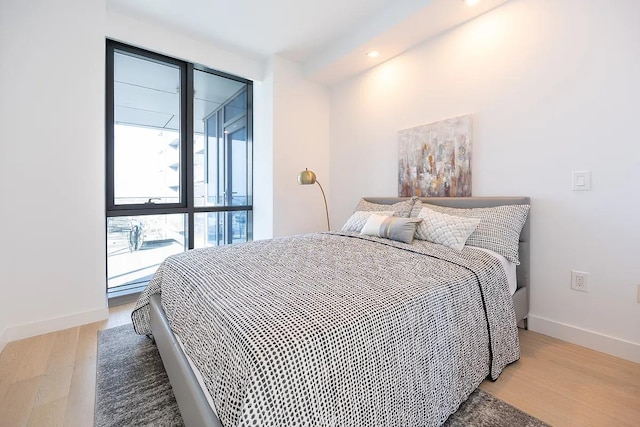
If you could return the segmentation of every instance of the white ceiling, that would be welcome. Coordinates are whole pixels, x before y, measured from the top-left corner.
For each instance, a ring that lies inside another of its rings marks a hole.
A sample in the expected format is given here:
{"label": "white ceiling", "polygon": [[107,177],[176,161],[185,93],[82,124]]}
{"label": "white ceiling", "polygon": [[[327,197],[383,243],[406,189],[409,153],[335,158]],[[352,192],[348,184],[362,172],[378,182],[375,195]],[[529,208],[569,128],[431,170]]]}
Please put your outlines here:
{"label": "white ceiling", "polygon": [[[462,0],[208,0],[105,0],[109,10],[147,20],[213,43],[217,46],[252,58],[265,59],[276,54],[300,63],[309,77],[322,83],[331,84],[385,61],[417,44],[498,6],[509,0],[482,0],[474,6],[467,6]],[[380,50],[380,56],[374,60],[364,54],[373,49]]]}

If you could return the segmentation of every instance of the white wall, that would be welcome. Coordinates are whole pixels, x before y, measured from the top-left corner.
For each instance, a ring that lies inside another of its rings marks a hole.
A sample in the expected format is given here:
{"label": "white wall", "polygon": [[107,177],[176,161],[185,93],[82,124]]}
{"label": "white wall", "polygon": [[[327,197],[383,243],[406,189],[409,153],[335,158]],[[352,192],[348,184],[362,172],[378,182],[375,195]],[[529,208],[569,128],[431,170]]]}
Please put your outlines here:
{"label": "white wall", "polygon": [[83,0],[37,1],[3,0],[0,4],[0,148],[0,165],[2,244],[0,279],[1,310],[0,333],[7,328],[3,339],[14,339],[101,319],[107,316],[105,305],[104,165],[104,0]]}
{"label": "white wall", "polygon": [[251,80],[262,80],[264,73],[264,62],[259,59],[249,58],[218,47],[211,42],[187,36],[164,25],[159,25],[113,11],[107,9],[105,31],[106,37],[180,59],[204,65],[216,70],[233,74]]}
{"label": "white wall", "polygon": [[325,87],[305,79],[299,65],[278,56],[271,58],[269,68],[273,82],[273,214],[274,221],[273,233],[275,237],[327,230],[325,208],[320,189],[317,185],[302,186],[297,184],[297,174],[306,168],[315,172],[328,197],[332,190],[329,173],[329,94]]}
{"label": "white wall", "polygon": [[[8,341],[8,335],[6,331],[7,324],[7,320],[5,317],[7,309],[6,304],[6,300],[3,299],[0,303],[0,353]],[[0,272],[3,272],[5,270],[2,268],[0,268]]]}
{"label": "white wall", "polygon": [[297,184],[297,174],[306,167],[316,172],[325,190],[329,194],[329,98],[327,89],[303,78],[300,65],[274,55],[267,61],[264,79],[254,85],[254,115],[255,119],[254,134],[254,240],[326,230],[326,219],[322,195],[318,186],[301,186]]}
{"label": "white wall", "polygon": [[0,142],[0,181],[3,207],[0,211],[4,243],[0,260],[0,350],[8,341],[102,319],[107,316],[105,292],[104,181],[104,53],[106,37],[198,63],[256,81],[254,129],[256,204],[256,239],[321,230],[325,227],[322,200],[318,187],[301,187],[296,184],[296,174],[305,167],[315,170],[328,191],[329,184],[328,151],[329,120],[327,90],[304,79],[297,64],[273,57],[267,72],[264,62],[225,51],[208,42],[193,39],[159,26],[106,10],[104,0],[62,0],[58,2],[9,0],[0,3],[0,115],[2,134]]}
{"label": "white wall", "polygon": [[[333,220],[337,225],[346,219],[360,196],[397,195],[397,130],[470,113],[474,114],[473,169],[473,194],[477,196],[504,195],[527,195],[532,197],[532,279],[530,328],[640,362],[640,305],[636,301],[636,286],[640,281],[639,245],[640,179],[640,144],[637,127],[640,104],[640,3],[635,0],[595,1],[515,0],[367,72],[331,89],[331,168]],[[592,170],[593,190],[589,192],[571,192],[571,170]],[[570,269],[590,272],[589,294],[570,290]]]}
{"label": "white wall", "polygon": [[253,141],[253,197],[253,237],[255,241],[273,237],[274,218],[273,213],[273,194],[274,188],[273,165],[273,113],[274,107],[273,96],[274,76],[270,60],[265,72],[265,76],[261,82],[254,82],[254,102],[253,106],[254,118]]}

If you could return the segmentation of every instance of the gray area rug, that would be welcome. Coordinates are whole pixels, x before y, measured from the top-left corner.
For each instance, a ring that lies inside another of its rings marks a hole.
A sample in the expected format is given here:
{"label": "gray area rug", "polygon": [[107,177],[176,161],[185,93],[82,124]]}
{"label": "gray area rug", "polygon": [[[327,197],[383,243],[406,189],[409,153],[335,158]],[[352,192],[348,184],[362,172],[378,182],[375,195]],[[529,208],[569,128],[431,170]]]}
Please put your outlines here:
{"label": "gray area rug", "polygon": [[[98,332],[98,342],[95,423],[96,427],[117,426],[183,426],[183,422],[159,354],[156,347],[148,337],[134,334],[131,324]],[[485,392],[478,388],[443,425],[451,427],[542,427],[547,425]]]}
{"label": "gray area rug", "polygon": [[128,324],[115,328],[99,331],[98,342],[95,419],[95,427],[118,426],[182,426],[183,424],[169,381],[156,346],[149,338],[135,334],[132,325]]}

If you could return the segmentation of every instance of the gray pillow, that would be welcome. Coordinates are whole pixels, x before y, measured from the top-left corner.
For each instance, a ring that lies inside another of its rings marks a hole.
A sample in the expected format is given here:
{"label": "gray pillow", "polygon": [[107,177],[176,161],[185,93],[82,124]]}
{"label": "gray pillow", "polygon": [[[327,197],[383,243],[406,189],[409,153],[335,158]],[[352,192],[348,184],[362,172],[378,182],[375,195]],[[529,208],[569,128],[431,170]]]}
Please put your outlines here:
{"label": "gray pillow", "polygon": [[385,204],[379,204],[370,202],[363,199],[360,199],[359,203],[354,210],[354,212],[359,211],[392,211],[394,212],[393,216],[407,218],[409,218],[412,211],[412,206],[413,208],[416,199],[409,199],[393,204],[389,205]]}
{"label": "gray pillow", "polygon": [[417,200],[411,212],[411,217],[418,217],[423,207],[426,207],[440,213],[468,218],[475,218],[480,219],[480,223],[466,241],[465,245],[479,247],[491,250],[503,256],[517,265],[521,264],[518,257],[519,249],[519,241],[520,233],[526,221],[530,205],[505,205],[493,207],[462,209],[425,204]]}
{"label": "gray pillow", "polygon": [[381,215],[374,213],[370,215],[362,229],[361,234],[366,235],[375,236],[411,244],[415,235],[417,225],[422,222],[422,218],[403,218]]}

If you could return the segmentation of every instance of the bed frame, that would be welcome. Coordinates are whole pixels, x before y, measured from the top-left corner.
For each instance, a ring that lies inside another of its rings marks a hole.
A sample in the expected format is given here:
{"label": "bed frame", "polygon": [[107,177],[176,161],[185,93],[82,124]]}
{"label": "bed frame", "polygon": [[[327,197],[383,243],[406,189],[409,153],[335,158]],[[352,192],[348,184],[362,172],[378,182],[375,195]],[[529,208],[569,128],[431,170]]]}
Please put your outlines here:
{"label": "bed frame", "polygon": [[[152,334],[161,356],[183,419],[186,426],[223,427],[215,412],[209,404],[187,359],[171,329],[161,304],[160,295],[153,295],[150,300],[150,315]],[[521,263],[517,268],[518,288],[513,296],[514,304],[518,325],[526,328],[529,305],[529,254],[530,222],[528,218],[520,234],[519,257]],[[530,199],[526,197],[453,197],[449,198],[419,198],[423,202],[436,205],[459,208],[490,207],[503,205],[530,204]],[[388,197],[369,197],[364,200],[381,204],[392,204],[408,198]]]}

